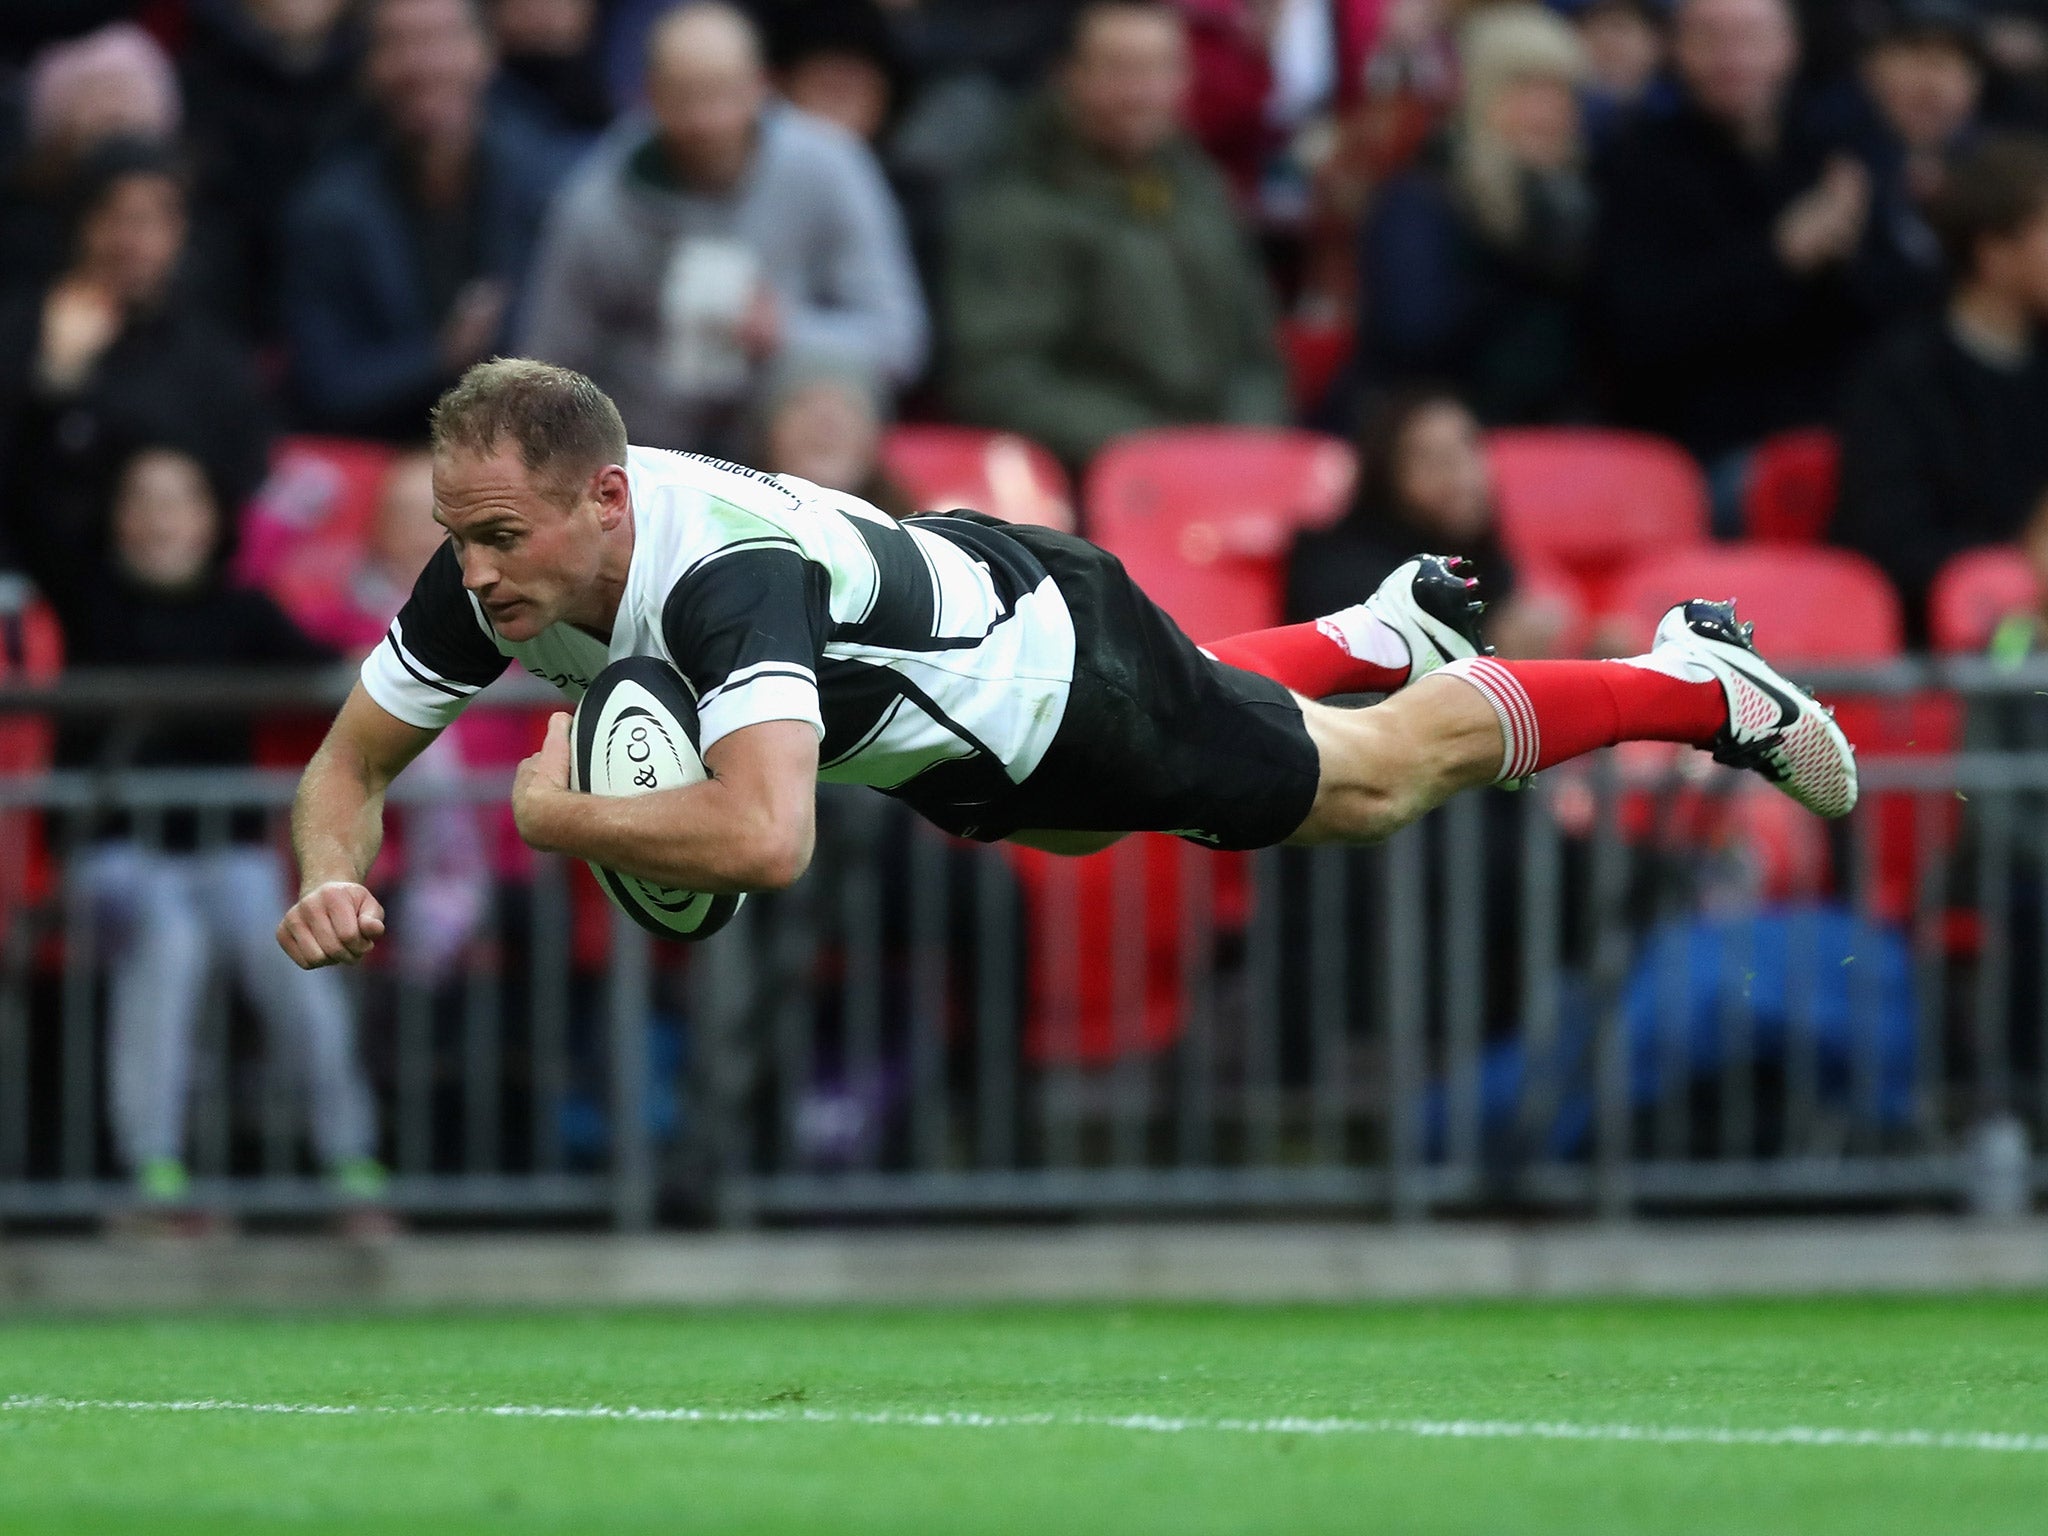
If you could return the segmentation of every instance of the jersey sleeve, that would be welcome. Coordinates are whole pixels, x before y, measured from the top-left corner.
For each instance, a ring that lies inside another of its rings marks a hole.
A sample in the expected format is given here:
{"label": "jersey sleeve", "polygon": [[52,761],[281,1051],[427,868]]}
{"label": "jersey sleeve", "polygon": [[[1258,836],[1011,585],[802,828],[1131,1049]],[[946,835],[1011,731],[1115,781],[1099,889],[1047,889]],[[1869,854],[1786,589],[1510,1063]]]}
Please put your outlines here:
{"label": "jersey sleeve", "polygon": [[787,537],[763,535],[722,546],[684,572],[663,605],[663,634],[676,664],[697,692],[701,751],[740,728],[773,720],[802,720],[824,737],[816,669],[830,625],[828,573]]}
{"label": "jersey sleeve", "polygon": [[503,673],[509,658],[497,648],[462,584],[460,564],[451,545],[444,543],[429,561],[382,642],[366,657],[360,676],[367,694],[394,717],[424,729],[440,729],[451,723],[466,703]]}

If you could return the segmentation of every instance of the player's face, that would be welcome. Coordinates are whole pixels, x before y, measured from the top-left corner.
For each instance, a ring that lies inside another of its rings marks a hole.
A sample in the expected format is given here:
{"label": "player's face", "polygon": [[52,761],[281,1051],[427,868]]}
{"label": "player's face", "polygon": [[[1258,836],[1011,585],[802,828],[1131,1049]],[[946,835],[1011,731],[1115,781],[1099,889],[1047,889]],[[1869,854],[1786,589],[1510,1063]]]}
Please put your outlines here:
{"label": "player's face", "polygon": [[602,557],[602,534],[596,503],[585,496],[568,503],[544,481],[536,482],[513,447],[502,447],[486,458],[453,451],[436,455],[433,472],[435,517],[447,530],[462,568],[464,588],[474,595],[496,632],[507,641],[528,641],[553,624],[576,618],[598,583]]}

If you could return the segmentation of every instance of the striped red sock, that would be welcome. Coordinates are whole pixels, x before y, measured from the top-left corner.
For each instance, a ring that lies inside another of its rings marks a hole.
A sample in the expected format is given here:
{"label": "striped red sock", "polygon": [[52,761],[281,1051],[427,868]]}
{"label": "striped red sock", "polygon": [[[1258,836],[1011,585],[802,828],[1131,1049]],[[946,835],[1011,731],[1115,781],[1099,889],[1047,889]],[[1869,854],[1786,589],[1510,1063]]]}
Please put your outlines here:
{"label": "striped red sock", "polygon": [[1719,681],[1682,678],[1647,664],[1644,658],[1621,661],[1503,661],[1482,657],[1453,662],[1441,670],[1475,686],[1495,708],[1506,743],[1500,780],[1518,779],[1596,749],[1629,740],[1662,740],[1707,747],[1728,721],[1727,698]]}
{"label": "striped red sock", "polygon": [[1271,678],[1296,693],[1315,700],[1342,694],[1391,692],[1405,685],[1409,671],[1406,643],[1383,624],[1353,609],[1344,614],[1353,629],[1366,628],[1363,636],[1351,636],[1332,618],[1243,633],[1203,646],[1218,661]]}

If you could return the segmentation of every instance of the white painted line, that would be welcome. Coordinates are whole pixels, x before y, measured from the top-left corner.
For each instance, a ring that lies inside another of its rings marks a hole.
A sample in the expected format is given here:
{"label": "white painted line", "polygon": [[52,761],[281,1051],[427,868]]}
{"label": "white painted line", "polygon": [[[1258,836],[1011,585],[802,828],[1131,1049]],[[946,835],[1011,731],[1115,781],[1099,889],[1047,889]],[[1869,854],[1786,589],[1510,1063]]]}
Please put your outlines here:
{"label": "white painted line", "polygon": [[1147,1415],[1006,1414],[951,1411],[663,1408],[599,1405],[368,1405],[267,1402],[226,1399],[128,1400],[21,1395],[0,1398],[0,1413],[244,1414],[318,1417],[441,1416],[724,1425],[782,1424],[955,1429],[1077,1428],[1160,1434],[1202,1433],[1315,1436],[1388,1436],[1429,1439],[1532,1440],[1753,1447],[1806,1447],[2048,1454],[2048,1433],[1794,1426],[1762,1428],[1542,1421],[1374,1419],[1320,1417],[1192,1418]]}

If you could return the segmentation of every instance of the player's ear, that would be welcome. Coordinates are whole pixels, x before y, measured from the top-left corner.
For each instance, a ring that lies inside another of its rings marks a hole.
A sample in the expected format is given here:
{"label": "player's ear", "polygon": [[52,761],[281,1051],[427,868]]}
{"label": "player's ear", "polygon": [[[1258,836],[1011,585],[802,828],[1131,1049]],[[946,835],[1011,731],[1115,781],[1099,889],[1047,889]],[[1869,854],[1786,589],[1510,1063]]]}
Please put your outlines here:
{"label": "player's ear", "polygon": [[596,473],[591,484],[591,494],[597,503],[601,530],[608,532],[617,527],[625,518],[630,510],[630,484],[625,469],[618,465],[609,465]]}

